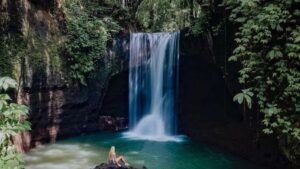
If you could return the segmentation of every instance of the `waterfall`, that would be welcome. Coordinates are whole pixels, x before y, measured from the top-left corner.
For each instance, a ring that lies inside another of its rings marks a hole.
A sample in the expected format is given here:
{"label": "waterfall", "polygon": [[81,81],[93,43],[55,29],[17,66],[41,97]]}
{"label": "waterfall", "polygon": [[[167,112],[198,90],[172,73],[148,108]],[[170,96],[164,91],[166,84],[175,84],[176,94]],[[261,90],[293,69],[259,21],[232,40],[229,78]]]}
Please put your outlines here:
{"label": "waterfall", "polygon": [[127,134],[127,136],[143,139],[157,140],[159,141],[168,140],[172,140],[174,135],[177,133],[177,124],[176,120],[178,105],[176,102],[177,97],[178,77],[179,45],[179,32],[172,33],[132,33],[130,37],[130,50],[129,73],[129,127],[130,131]]}

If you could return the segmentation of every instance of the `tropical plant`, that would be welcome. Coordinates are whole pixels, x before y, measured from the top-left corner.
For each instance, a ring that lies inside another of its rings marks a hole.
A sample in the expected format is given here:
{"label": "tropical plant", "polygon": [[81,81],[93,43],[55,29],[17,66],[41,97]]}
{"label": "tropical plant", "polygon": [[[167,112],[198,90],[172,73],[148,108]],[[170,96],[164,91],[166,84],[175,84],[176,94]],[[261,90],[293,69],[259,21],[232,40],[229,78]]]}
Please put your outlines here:
{"label": "tropical plant", "polygon": [[24,119],[28,114],[28,108],[24,105],[13,103],[12,100],[8,94],[4,93],[8,91],[8,89],[16,87],[16,81],[8,77],[2,77],[0,80],[0,169],[20,169],[24,168],[22,155],[17,152],[15,145],[12,144],[11,138],[18,133],[30,130],[30,123]]}
{"label": "tropical plant", "polygon": [[[191,26],[194,24],[193,21],[200,18],[203,18],[201,7],[199,3],[195,1],[179,0],[170,1],[168,0],[143,0],[138,7],[137,13],[137,18],[144,27],[145,28],[150,31],[174,31],[183,28]],[[197,27],[200,27],[199,23]]]}
{"label": "tropical plant", "polygon": [[78,80],[82,84],[86,84],[86,79],[95,69],[98,61],[102,58],[104,53],[105,53],[107,41],[110,39],[112,33],[118,32],[119,28],[118,24],[113,21],[111,17],[101,17],[97,15],[101,9],[96,6],[91,5],[92,1],[84,1],[78,0],[72,1],[68,0],[70,1],[66,1],[65,8],[67,15],[67,41],[65,47],[68,57],[68,61],[70,64],[70,74],[73,79]]}
{"label": "tropical plant", "polygon": [[276,134],[286,155],[291,161],[296,162],[300,155],[300,59],[300,0],[287,0],[283,1],[279,0],[268,1],[252,0],[225,0],[225,3],[231,11],[230,18],[238,27],[235,40],[237,45],[229,61],[237,61],[242,64],[239,81],[243,86],[248,88],[253,94],[250,95],[243,92],[234,98],[241,104],[245,98],[250,108],[251,101],[258,106],[259,111],[262,113],[264,127],[263,132],[269,134]]}

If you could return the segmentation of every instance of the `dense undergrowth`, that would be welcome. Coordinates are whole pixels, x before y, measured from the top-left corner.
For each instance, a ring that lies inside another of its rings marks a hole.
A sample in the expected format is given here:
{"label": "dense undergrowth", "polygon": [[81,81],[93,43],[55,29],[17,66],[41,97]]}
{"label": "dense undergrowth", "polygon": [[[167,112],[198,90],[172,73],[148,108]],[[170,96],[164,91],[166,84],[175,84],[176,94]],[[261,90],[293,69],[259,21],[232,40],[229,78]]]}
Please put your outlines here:
{"label": "dense undergrowth", "polygon": [[254,110],[262,113],[262,122],[265,126],[263,132],[267,134],[275,134],[280,142],[280,146],[288,159],[296,163],[300,161],[300,73],[299,69],[300,65],[300,1],[294,0],[290,0],[282,1],[278,0],[261,2],[257,0],[239,1],[226,0],[226,5],[231,9],[230,20],[238,25],[239,29],[236,33],[236,38],[235,40],[237,45],[230,60],[240,62],[242,66],[240,73],[239,81],[242,85],[244,89],[242,94],[237,94],[236,99],[241,103],[248,103],[250,109],[253,103],[258,110]]}
{"label": "dense undergrowth", "polygon": [[67,41],[65,47],[68,59],[71,64],[70,67],[70,75],[73,79],[77,80],[82,84],[86,84],[86,78],[96,69],[96,65],[98,61],[102,58],[105,52],[107,41],[112,38],[112,34],[117,32],[120,30],[120,26],[111,17],[107,16],[101,14],[102,9],[100,4],[95,4],[90,1],[84,1],[78,0],[74,1],[70,0],[65,2],[65,6],[67,31]]}
{"label": "dense undergrowth", "polygon": [[23,118],[28,115],[29,111],[28,107],[24,105],[14,103],[9,95],[7,94],[9,89],[14,89],[17,85],[16,81],[8,77],[2,77],[0,80],[0,138],[0,169],[19,169],[24,168],[24,163],[22,155],[18,153],[16,147],[13,143],[11,138],[17,134],[25,131],[30,130],[30,123]]}

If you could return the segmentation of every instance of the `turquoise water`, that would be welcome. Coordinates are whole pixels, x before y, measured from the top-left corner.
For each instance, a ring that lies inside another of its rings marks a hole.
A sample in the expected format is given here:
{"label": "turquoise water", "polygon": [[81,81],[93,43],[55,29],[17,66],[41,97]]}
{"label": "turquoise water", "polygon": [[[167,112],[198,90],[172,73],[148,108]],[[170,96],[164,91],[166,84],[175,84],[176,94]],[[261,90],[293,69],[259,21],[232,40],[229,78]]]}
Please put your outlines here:
{"label": "turquoise water", "polygon": [[26,155],[25,159],[26,165],[26,169],[89,169],[107,160],[107,156],[109,149],[112,145],[116,146],[117,155],[123,155],[131,165],[138,166],[146,166],[150,169],[263,169],[231,154],[223,152],[205,144],[197,143],[187,138],[185,138],[183,142],[157,142],[151,141],[131,140],[124,138],[121,133],[104,132],[106,133],[83,136],[68,139],[52,144],[41,146],[34,149]]}

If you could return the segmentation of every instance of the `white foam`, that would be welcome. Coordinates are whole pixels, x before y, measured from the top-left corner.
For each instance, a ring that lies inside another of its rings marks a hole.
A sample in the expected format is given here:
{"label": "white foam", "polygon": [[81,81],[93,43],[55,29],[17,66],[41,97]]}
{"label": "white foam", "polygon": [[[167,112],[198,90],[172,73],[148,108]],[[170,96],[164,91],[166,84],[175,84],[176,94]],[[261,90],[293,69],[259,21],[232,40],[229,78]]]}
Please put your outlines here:
{"label": "white foam", "polygon": [[128,131],[130,132],[127,132],[123,133],[123,138],[125,138],[131,140],[145,140],[149,141],[164,142],[181,142],[185,141],[185,136],[181,135],[170,136],[166,135],[146,135],[134,132]]}
{"label": "white foam", "polygon": [[177,89],[177,83],[173,83],[178,80],[178,76],[179,46],[179,32],[168,33],[162,32],[164,33],[132,33],[130,37],[129,84],[129,127],[131,132],[126,134],[125,136],[132,139],[139,139],[157,141],[181,141],[175,136],[169,136],[177,133],[177,130],[175,105]]}
{"label": "white foam", "polygon": [[48,156],[64,156],[65,154],[63,150],[57,149],[49,149],[51,150],[47,150],[47,151],[43,153],[43,155]]}
{"label": "white foam", "polygon": [[80,145],[60,144],[54,144],[44,147],[39,147],[30,152],[31,153],[26,154],[25,159],[26,168],[35,169],[66,169],[70,168],[74,169],[91,168],[97,165],[90,161],[93,159],[98,158],[98,155],[95,150],[91,151],[90,149],[86,148],[88,146],[84,145]]}
{"label": "white foam", "polygon": [[145,163],[145,161],[143,160],[135,160],[136,165],[137,164],[144,165]]}
{"label": "white foam", "polygon": [[137,151],[132,151],[128,153],[134,155],[136,155],[140,153]]}
{"label": "white foam", "polygon": [[38,164],[26,166],[26,168],[31,169],[79,169],[88,168],[86,169],[93,167],[89,165],[84,165],[72,164],[68,163],[70,164],[63,164],[47,163],[41,163],[43,164]]}

